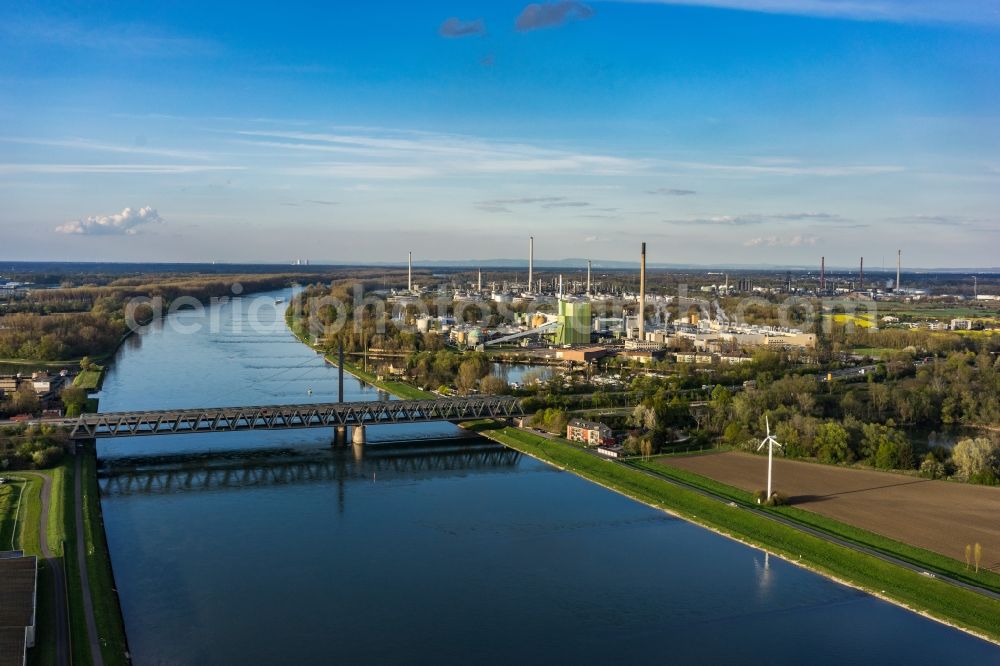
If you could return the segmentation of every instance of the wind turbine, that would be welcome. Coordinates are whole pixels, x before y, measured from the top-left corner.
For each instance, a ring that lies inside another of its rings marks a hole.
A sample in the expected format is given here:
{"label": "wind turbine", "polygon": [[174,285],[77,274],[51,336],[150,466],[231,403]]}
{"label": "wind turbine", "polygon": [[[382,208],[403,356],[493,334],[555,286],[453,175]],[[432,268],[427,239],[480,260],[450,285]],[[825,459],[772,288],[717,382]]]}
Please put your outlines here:
{"label": "wind turbine", "polygon": [[767,488],[767,493],[765,501],[770,500],[772,493],[772,478],[773,456],[773,451],[774,447],[783,448],[781,444],[777,442],[776,438],[770,434],[769,419],[767,415],[765,416],[767,433],[766,439],[762,440],[757,449],[759,451],[766,445],[768,448],[768,465]]}

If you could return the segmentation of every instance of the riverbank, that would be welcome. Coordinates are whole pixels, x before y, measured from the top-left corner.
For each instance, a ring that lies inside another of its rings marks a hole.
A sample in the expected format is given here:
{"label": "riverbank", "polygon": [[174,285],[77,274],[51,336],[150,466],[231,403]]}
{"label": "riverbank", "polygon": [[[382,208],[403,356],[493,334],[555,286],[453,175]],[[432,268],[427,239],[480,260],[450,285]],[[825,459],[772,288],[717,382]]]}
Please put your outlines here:
{"label": "riverbank", "polygon": [[598,458],[570,444],[491,422],[478,422],[468,426],[470,430],[645,504],[679,517],[738,541],[761,549],[841,583],[852,586],[903,607],[1000,645],[1000,602],[883,561],[873,556],[831,543],[747,511],[701,495],[635,469]]}

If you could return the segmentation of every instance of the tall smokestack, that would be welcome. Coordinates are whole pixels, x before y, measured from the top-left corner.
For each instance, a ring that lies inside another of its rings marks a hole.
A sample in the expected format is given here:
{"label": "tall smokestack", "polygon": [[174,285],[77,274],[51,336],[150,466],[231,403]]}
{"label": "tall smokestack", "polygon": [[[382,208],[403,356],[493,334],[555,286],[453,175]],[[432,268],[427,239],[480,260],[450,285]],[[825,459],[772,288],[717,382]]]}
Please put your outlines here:
{"label": "tall smokestack", "polygon": [[533,276],[533,236],[529,236],[529,259],[528,272],[529,270],[528,279],[528,290],[529,294],[532,290]]}
{"label": "tall smokestack", "polygon": [[587,260],[587,283],[586,292],[588,296],[591,294],[591,260]]}
{"label": "tall smokestack", "polygon": [[646,277],[646,244],[644,241],[641,246],[640,286],[639,305],[639,340],[645,340],[645,299]]}
{"label": "tall smokestack", "polygon": [[860,259],[859,286],[859,290],[863,291],[864,287],[864,261],[862,256]]}
{"label": "tall smokestack", "polygon": [[563,296],[563,276],[564,275],[560,274],[558,280],[558,294],[560,298]]}
{"label": "tall smokestack", "polygon": [[820,283],[820,289],[821,291],[825,290],[825,256],[821,258],[821,262]]}
{"label": "tall smokestack", "polygon": [[478,271],[478,291],[482,293],[482,274],[481,267]]}
{"label": "tall smokestack", "polygon": [[412,292],[413,288],[412,281],[412,253],[411,250],[408,254],[408,291]]}
{"label": "tall smokestack", "polygon": [[897,270],[895,291],[899,292],[901,284],[900,280],[901,262],[901,250],[897,250]]}

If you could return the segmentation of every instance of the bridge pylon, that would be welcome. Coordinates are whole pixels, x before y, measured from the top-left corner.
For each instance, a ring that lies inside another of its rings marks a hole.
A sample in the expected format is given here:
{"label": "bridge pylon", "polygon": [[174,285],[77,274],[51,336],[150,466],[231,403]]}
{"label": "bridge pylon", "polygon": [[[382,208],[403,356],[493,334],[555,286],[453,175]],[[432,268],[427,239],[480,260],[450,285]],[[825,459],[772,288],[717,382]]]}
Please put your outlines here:
{"label": "bridge pylon", "polygon": [[352,444],[356,446],[363,446],[366,442],[366,425],[361,424],[354,426],[352,436]]}
{"label": "bridge pylon", "polygon": [[339,425],[335,427],[334,436],[332,443],[333,446],[346,446],[348,442],[348,426],[344,425]]}

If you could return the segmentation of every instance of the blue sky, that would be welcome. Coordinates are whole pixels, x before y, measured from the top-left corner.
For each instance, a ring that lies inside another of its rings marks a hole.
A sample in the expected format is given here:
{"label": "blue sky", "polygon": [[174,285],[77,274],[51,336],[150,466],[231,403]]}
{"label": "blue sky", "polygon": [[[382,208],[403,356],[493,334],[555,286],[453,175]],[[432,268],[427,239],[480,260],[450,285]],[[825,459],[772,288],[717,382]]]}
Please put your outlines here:
{"label": "blue sky", "polygon": [[285,3],[264,8],[232,3],[29,3],[0,10],[0,259],[78,259],[164,261],[374,261],[406,258],[455,259],[522,256],[530,233],[540,257],[632,258],[639,241],[647,240],[653,262],[799,264],[855,265],[861,254],[873,269],[900,248],[910,266],[995,266],[1000,233],[1000,1],[716,0],[651,2],[452,2]]}

